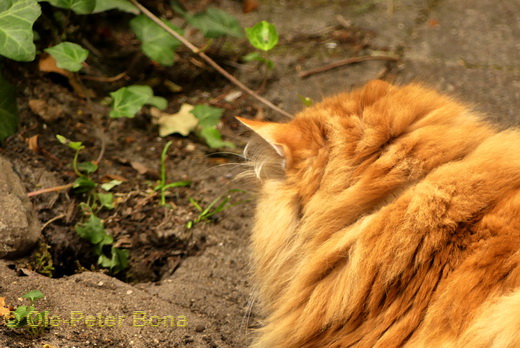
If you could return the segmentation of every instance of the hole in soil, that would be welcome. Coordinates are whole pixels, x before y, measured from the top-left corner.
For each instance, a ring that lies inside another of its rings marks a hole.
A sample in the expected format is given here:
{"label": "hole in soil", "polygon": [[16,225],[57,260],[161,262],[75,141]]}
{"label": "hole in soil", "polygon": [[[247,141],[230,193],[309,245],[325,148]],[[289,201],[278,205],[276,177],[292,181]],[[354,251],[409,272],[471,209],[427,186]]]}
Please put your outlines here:
{"label": "hole in soil", "polygon": [[[135,208],[139,201],[139,197],[132,197],[125,202],[111,215],[101,214],[105,223],[106,230],[115,240],[114,246],[129,252],[128,267],[120,272],[112,272],[107,268],[99,267],[99,254],[96,254],[94,245],[83,239],[77,234],[72,224],[61,224],[55,223],[44,230],[42,239],[30,257],[29,268],[44,275],[56,278],[74,274],[86,270],[105,271],[109,274],[126,282],[148,282],[159,281],[165,276],[172,275],[186,257],[195,255],[203,250],[206,241],[202,224],[196,224],[190,229],[186,228],[185,218],[192,215],[185,211],[186,207],[179,207],[174,210],[163,207],[158,207],[156,201],[150,200],[142,207]],[[103,254],[110,255],[112,245],[103,246]]]}

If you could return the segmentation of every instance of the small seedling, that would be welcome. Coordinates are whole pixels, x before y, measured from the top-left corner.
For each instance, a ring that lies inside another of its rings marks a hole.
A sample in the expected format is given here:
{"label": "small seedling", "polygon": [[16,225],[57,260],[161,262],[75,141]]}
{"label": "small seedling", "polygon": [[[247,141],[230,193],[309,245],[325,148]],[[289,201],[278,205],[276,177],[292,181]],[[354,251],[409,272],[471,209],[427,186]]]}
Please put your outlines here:
{"label": "small seedling", "polygon": [[85,215],[89,214],[88,218],[85,222],[76,224],[75,229],[78,235],[92,244],[94,252],[98,257],[97,264],[104,268],[108,268],[112,274],[116,274],[128,267],[128,250],[118,248],[113,246],[113,237],[106,233],[102,220],[93,213],[88,205],[84,203],[81,203]]}
{"label": "small seedling", "polygon": [[103,222],[95,215],[102,209],[113,209],[114,205],[113,194],[108,191],[122,182],[115,180],[101,185],[101,188],[107,192],[97,192],[98,185],[89,176],[98,170],[98,165],[92,162],[84,162],[78,163],[79,152],[86,147],[80,142],[74,142],[60,135],[56,135],[57,139],[63,144],[76,151],[72,165],[74,171],[78,177],[72,186],[77,193],[85,193],[88,201],[79,203],[86,221],[75,224],[75,230],[78,235],[92,244],[94,252],[98,257],[97,264],[104,268],[108,268],[112,274],[116,274],[128,267],[128,251],[114,247],[112,236],[106,233]]}
{"label": "small seedling", "polygon": [[304,95],[298,95],[298,97],[302,103],[303,103],[305,107],[309,107],[313,105],[313,100],[311,98],[303,96]]}
{"label": "small seedling", "polygon": [[30,300],[30,306],[21,305],[16,310],[11,313],[13,318],[7,322],[7,327],[12,328],[26,328],[31,335],[36,336],[42,333],[46,326],[45,321],[45,317],[48,316],[48,311],[41,312],[35,311],[34,303],[39,299],[43,298],[44,294],[37,290],[32,290],[21,297]]}
{"label": "small seedling", "polygon": [[242,58],[245,62],[256,61],[264,66],[264,85],[267,80],[267,72],[273,68],[274,64],[270,58],[269,60],[269,51],[273,49],[277,45],[279,38],[278,33],[274,25],[266,21],[262,21],[250,28],[246,28],[246,34],[250,44],[261,51],[263,53],[253,52],[248,54]]}
{"label": "small seedling", "polygon": [[49,253],[50,246],[44,242],[40,242],[38,249],[33,255],[33,259],[30,266],[36,272],[51,278],[53,277],[53,273],[55,270],[53,263],[52,255]]}
{"label": "small seedling", "polygon": [[243,193],[246,191],[236,189],[232,189],[225,194],[220,196],[215,199],[205,208],[204,208],[199,204],[191,197],[189,199],[190,203],[199,211],[198,217],[195,219],[190,221],[185,225],[188,229],[192,228],[194,225],[200,222],[209,220],[214,215],[234,206],[240,205],[241,204],[246,203],[250,200],[242,200],[234,203],[230,203],[232,193]]}
{"label": "small seedling", "polygon": [[168,189],[175,187],[183,187],[191,185],[191,181],[179,181],[171,183],[166,184],[166,168],[165,161],[166,163],[167,152],[172,143],[173,142],[169,141],[165,145],[161,154],[161,177],[160,181],[158,185],[154,187],[154,190],[160,192],[160,206],[167,206],[171,208],[171,205],[166,203],[166,193]]}

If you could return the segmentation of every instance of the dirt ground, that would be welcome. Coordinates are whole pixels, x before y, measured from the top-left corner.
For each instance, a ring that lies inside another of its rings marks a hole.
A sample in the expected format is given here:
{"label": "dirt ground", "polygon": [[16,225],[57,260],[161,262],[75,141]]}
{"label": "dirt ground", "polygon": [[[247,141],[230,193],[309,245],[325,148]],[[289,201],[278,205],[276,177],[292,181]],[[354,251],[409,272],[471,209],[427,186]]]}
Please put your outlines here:
{"label": "dirt ground", "polygon": [[[48,311],[52,325],[37,337],[0,325],[0,347],[97,347],[246,347],[261,321],[254,304],[254,287],[248,279],[248,240],[254,212],[255,183],[234,179],[244,168],[240,153],[248,137],[233,116],[281,121],[285,118],[243,94],[236,99],[228,98],[239,90],[184,49],[178,52],[178,61],[171,69],[153,65],[137,53],[138,47],[126,31],[113,32],[113,40],[129,45],[115,48],[100,38],[92,42],[107,62],[94,57],[88,62],[98,75],[113,76],[126,69],[132,83],[143,82],[153,84],[156,93],[168,99],[168,112],[176,112],[182,103],[206,103],[226,109],[220,127],[225,139],[238,145],[236,150],[211,150],[194,136],[160,138],[146,108],[133,119],[108,120],[108,108],[102,102],[103,96],[129,82],[121,81],[112,83],[84,81],[85,87],[96,92],[96,98],[84,99],[60,76],[39,72],[36,64],[9,64],[7,78],[17,85],[21,122],[19,133],[8,139],[0,153],[10,159],[29,192],[70,183],[75,179],[70,166],[74,153],[56,140],[55,135],[60,134],[87,145],[81,160],[96,159],[104,150],[96,180],[125,179],[115,190],[118,203],[116,209],[100,214],[117,245],[130,251],[130,268],[114,277],[99,270],[90,271],[96,262],[90,245],[75,233],[73,226],[81,217],[78,203],[81,197],[64,191],[35,196],[31,199],[44,227],[40,249],[21,259],[0,261],[0,294],[11,305],[27,304],[19,297],[33,288],[42,291],[46,297],[36,303],[37,310]],[[478,110],[490,113],[490,118],[508,126],[520,122],[520,59],[510,47],[520,29],[520,24],[511,25],[511,14],[520,12],[520,5],[483,1],[476,4],[469,0],[460,2],[399,0],[393,1],[318,0],[297,2],[277,0],[261,1],[257,11],[243,14],[241,2],[229,0],[185,2],[195,10],[210,4],[235,14],[246,28],[263,19],[275,23],[280,34],[280,44],[271,54],[276,65],[262,95],[293,114],[303,107],[299,95],[318,101],[324,97],[360,85],[375,77],[397,82],[421,81],[473,104]],[[219,52],[208,52],[225,68],[254,89],[261,86],[262,76],[252,64],[242,64],[239,58],[250,50],[244,41],[232,42]],[[174,141],[167,159],[168,181],[191,180],[192,186],[172,189],[168,200],[175,209],[160,207],[153,187],[158,179],[161,151],[168,140]],[[231,192],[231,201],[240,203],[187,230],[186,223],[197,217],[197,211],[189,202],[190,197],[204,206],[233,189],[242,189],[245,193]],[[383,55],[400,58],[397,62],[376,60],[340,67],[302,79],[298,74],[351,56]],[[35,272],[35,252],[45,252],[47,245],[54,265],[53,279]],[[56,111],[39,115],[30,105],[32,100],[43,100]],[[182,87],[182,91],[173,93],[164,86],[167,79]],[[27,140],[38,134],[38,152],[29,148]],[[188,31],[187,35],[197,43],[197,34]],[[100,24],[114,19],[100,15]],[[492,53],[482,52],[482,46],[487,46]],[[479,37],[479,44],[471,44],[474,37]]]}

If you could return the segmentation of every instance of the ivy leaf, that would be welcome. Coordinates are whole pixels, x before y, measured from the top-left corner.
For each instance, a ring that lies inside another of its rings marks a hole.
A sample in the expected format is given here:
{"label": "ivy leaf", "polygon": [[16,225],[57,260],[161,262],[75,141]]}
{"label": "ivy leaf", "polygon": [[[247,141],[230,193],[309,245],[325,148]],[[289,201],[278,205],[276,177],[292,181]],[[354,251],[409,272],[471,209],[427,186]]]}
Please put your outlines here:
{"label": "ivy leaf", "polygon": [[2,0],[0,3],[0,54],[8,58],[19,61],[34,61],[36,49],[33,40],[33,35],[32,26],[41,13],[40,7],[36,0]]}
{"label": "ivy leaf", "polygon": [[261,21],[254,26],[250,28],[246,28],[246,34],[249,41],[254,47],[264,51],[268,51],[277,45],[279,37],[275,26],[267,21]]}
{"label": "ivy leaf", "polygon": [[106,191],[109,191],[116,186],[117,186],[123,183],[122,181],[115,179],[101,185],[102,189]]}
{"label": "ivy leaf", "polygon": [[204,128],[199,131],[199,136],[205,140],[207,144],[210,148],[219,148],[223,147],[234,148],[236,147],[233,143],[221,140],[221,135],[217,128],[215,127],[211,127],[213,128]]}
{"label": "ivy leaf", "polygon": [[113,118],[128,117],[133,118],[138,111],[146,104],[150,104],[163,109],[167,107],[167,101],[163,98],[154,96],[152,88],[145,85],[130,85],[132,86],[123,87],[116,91],[111,93],[110,94],[113,99],[112,106],[112,110],[109,115]]}
{"label": "ivy leaf", "polygon": [[194,108],[191,104],[184,103],[178,112],[173,114],[169,114],[161,112],[156,109],[152,108],[150,113],[158,120],[154,121],[159,125],[159,135],[162,137],[175,133],[178,133],[186,137],[191,131],[195,130],[198,124],[198,120],[191,112]]}
{"label": "ivy leaf", "polygon": [[112,253],[111,266],[110,266],[112,273],[116,273],[128,267],[128,258],[129,254],[128,250],[124,249],[120,249],[115,247],[112,247],[111,252]]}
{"label": "ivy leaf", "polygon": [[40,299],[44,297],[44,295],[41,291],[37,290],[32,290],[26,293],[27,294],[22,295],[22,298],[29,299],[30,301],[34,301]]}
{"label": "ivy leaf", "polygon": [[[69,9],[73,10],[77,14],[89,14],[93,12],[96,6],[96,0],[44,0],[48,2],[53,6],[65,9]],[[101,2],[106,0],[100,0]]]}
{"label": "ivy leaf", "polygon": [[76,179],[73,184],[73,188],[76,192],[80,193],[84,192],[88,192],[97,186],[97,184],[87,177],[81,176]]}
{"label": "ivy leaf", "polygon": [[101,219],[96,216],[92,214],[89,217],[87,221],[83,223],[77,224],[75,227],[76,233],[82,238],[87,240],[93,244],[97,244],[101,242],[105,239],[105,235],[107,235],[105,232],[103,223]]}
{"label": "ivy leaf", "polygon": [[97,13],[113,9],[115,9],[130,13],[137,15],[140,11],[132,4],[126,0],[97,0],[94,9],[91,13]]}
{"label": "ivy leaf", "polygon": [[167,106],[167,101],[165,98],[156,96],[152,96],[147,102],[146,104],[152,105],[161,110],[164,110]]}
{"label": "ivy leaf", "polygon": [[109,193],[99,193],[98,196],[101,206],[107,209],[114,209],[113,194]]}
{"label": "ivy leaf", "polygon": [[191,113],[198,119],[200,128],[215,127],[219,123],[224,110],[220,108],[213,107],[205,104],[200,104],[195,106]]}
{"label": "ivy leaf", "polygon": [[207,38],[218,38],[226,35],[240,38],[244,37],[242,28],[237,19],[224,11],[209,6],[205,11],[191,16],[185,13],[185,17],[189,24],[202,31],[203,35]]}
{"label": "ivy leaf", "polygon": [[7,327],[11,328],[22,327],[26,325],[27,323],[27,315],[35,309],[32,307],[28,307],[24,305],[17,307],[17,309],[13,312],[14,316],[14,319],[9,320],[8,324],[7,322]]}
{"label": "ivy leaf", "polygon": [[91,162],[81,162],[77,164],[77,169],[81,172],[88,174],[95,173],[93,172],[97,171],[98,167],[97,165]]}
{"label": "ivy leaf", "polygon": [[14,86],[8,83],[0,73],[0,143],[9,136],[13,135],[16,131],[19,122],[18,115],[18,111],[16,101],[16,92]]}
{"label": "ivy leaf", "polygon": [[79,45],[74,43],[68,42],[63,42],[59,44],[50,48],[45,49],[44,51],[50,54],[56,61],[58,67],[66,70],[74,72],[78,71],[82,68],[82,64],[88,56],[89,51],[83,48]]}
{"label": "ivy leaf", "polygon": [[[180,44],[180,42],[169,34],[157,24],[147,17],[143,15],[138,15],[130,21],[130,26],[135,35],[142,43],[142,49],[146,56],[162,65],[169,66],[173,65],[174,59],[174,51]],[[181,35],[183,34],[183,30],[166,21],[162,21],[168,26]]]}

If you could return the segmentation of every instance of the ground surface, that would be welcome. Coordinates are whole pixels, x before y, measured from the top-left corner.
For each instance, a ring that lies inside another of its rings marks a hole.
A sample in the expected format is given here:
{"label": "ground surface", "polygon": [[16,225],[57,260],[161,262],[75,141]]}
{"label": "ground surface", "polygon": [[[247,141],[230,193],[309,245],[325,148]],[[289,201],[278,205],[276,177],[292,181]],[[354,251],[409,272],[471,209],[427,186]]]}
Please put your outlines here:
{"label": "ground surface", "polygon": [[[9,139],[3,151],[22,178],[28,191],[65,184],[74,180],[69,165],[73,154],[54,139],[57,133],[86,143],[85,160],[97,157],[103,142],[107,146],[101,164],[100,176],[126,178],[126,182],[116,189],[120,202],[115,210],[103,216],[112,236],[131,253],[131,269],[120,280],[99,272],[77,272],[92,261],[89,245],[77,236],[72,227],[79,217],[78,197],[59,192],[31,198],[43,223],[61,216],[43,228],[44,241],[50,245],[58,278],[52,279],[26,270],[29,258],[0,262],[0,294],[12,305],[23,304],[19,296],[31,289],[38,289],[47,296],[36,306],[61,318],[61,322],[35,339],[0,326],[0,347],[41,347],[45,344],[61,347],[246,347],[259,320],[251,303],[254,292],[248,280],[248,239],[254,207],[254,203],[244,203],[218,214],[215,219],[187,230],[184,223],[196,217],[196,211],[188,202],[189,196],[205,204],[237,187],[253,192],[251,184],[232,180],[241,167],[225,165],[240,162],[233,154],[216,154],[193,137],[160,139],[145,112],[132,120],[107,122],[107,109],[96,99],[84,100],[58,78],[13,65],[10,78],[18,84],[22,125],[19,135]],[[263,1],[257,11],[243,15],[239,2],[222,0],[211,3],[236,15],[245,27],[264,19],[274,23],[281,35],[279,47],[272,54],[276,67],[262,95],[293,114],[303,107],[298,94],[318,101],[325,96],[361,85],[372,78],[382,78],[399,83],[420,81],[472,104],[492,119],[507,126],[516,125],[520,122],[520,43],[519,3],[511,1],[431,1],[405,0],[371,1]],[[225,100],[236,88],[211,70],[194,66],[189,60],[190,53],[181,51],[181,61],[171,69],[152,67],[139,60],[134,67],[133,81],[167,78],[182,86],[184,91],[174,95],[163,92],[169,99],[168,111],[175,112],[183,102],[207,103],[226,108],[221,128],[226,138],[242,147],[246,140],[232,115],[283,121],[283,117],[244,96],[232,101]],[[169,201],[177,206],[172,210],[160,208],[150,188],[157,179],[161,151],[167,140],[173,140],[167,166],[169,180],[192,180],[192,187],[175,189]],[[260,87],[262,77],[256,69],[239,64],[238,56],[248,51],[244,42],[218,58],[224,66],[253,88]],[[372,61],[346,66],[301,79],[299,72],[351,57],[371,54],[400,56],[400,62]],[[57,106],[63,116],[55,120],[43,120],[29,108],[29,102],[36,99]],[[39,134],[40,153],[30,150],[24,140]],[[88,85],[102,96],[106,88],[118,88],[106,84]],[[157,327],[157,317],[150,321],[151,316],[170,316]]]}

